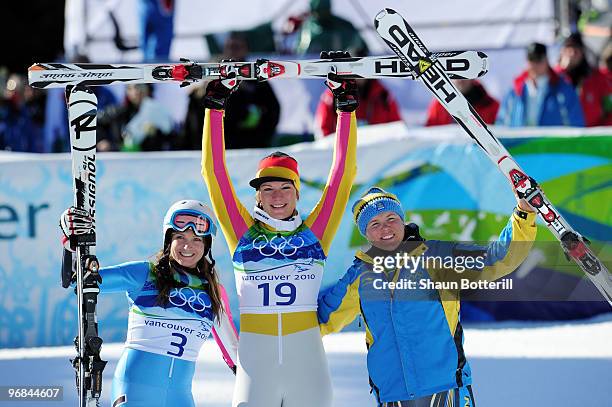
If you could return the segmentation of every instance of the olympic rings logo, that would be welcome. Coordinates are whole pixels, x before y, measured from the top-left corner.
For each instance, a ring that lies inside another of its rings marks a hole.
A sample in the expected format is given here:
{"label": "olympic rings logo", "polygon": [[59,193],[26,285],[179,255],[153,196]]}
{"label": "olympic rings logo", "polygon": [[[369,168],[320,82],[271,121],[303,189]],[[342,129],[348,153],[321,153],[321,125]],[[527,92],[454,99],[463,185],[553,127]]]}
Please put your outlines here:
{"label": "olympic rings logo", "polygon": [[269,240],[265,235],[259,235],[252,243],[252,247],[260,252],[261,255],[269,257],[279,253],[285,257],[288,257],[296,254],[298,249],[304,246],[305,242],[302,237],[293,235],[288,238],[277,235],[273,237]]}
{"label": "olympic rings logo", "polygon": [[212,307],[206,293],[202,291],[197,293],[190,287],[184,287],[172,290],[169,295],[169,301],[173,306],[181,307],[187,304],[194,312],[201,312],[208,308],[212,308]]}

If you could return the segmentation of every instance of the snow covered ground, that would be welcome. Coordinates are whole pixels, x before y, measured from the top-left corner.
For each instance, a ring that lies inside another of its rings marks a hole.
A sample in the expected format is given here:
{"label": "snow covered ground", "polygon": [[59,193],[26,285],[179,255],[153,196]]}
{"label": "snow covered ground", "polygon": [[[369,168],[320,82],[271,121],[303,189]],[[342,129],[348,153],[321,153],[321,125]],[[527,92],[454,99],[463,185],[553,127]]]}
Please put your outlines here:
{"label": "snow covered ground", "polygon": [[[573,406],[590,407],[611,406],[612,387],[609,382],[612,369],[612,316],[608,315],[584,322],[565,324],[498,323],[493,325],[473,325],[465,328],[466,341],[465,348],[473,371],[475,396],[479,406],[489,407],[520,406]],[[38,403],[19,402],[14,405],[23,407],[49,405],[76,406],[73,371],[67,359],[73,356],[73,349],[68,347],[53,348],[11,349],[0,350],[0,386],[49,385],[64,386],[64,402]],[[375,405],[369,389],[365,360],[363,333],[349,332],[329,336],[324,339],[333,380],[335,407],[371,407]],[[218,407],[230,405],[234,378],[222,361],[214,341],[208,341],[200,355],[194,385],[195,398],[199,406]],[[106,369],[102,405],[110,406],[110,386],[114,369],[122,349],[122,344],[106,344],[103,350],[103,358],[109,361]],[[0,406],[13,406],[13,402],[0,402]]]}

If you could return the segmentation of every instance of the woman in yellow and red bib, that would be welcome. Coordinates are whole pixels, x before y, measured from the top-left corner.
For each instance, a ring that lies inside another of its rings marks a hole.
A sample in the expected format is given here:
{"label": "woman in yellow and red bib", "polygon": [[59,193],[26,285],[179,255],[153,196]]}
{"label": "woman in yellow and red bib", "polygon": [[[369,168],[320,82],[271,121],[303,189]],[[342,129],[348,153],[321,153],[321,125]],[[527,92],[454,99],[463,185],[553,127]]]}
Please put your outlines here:
{"label": "woman in yellow and red bib", "polygon": [[[333,163],[322,197],[310,214],[303,220],[296,209],[300,191],[300,181],[297,161],[284,153],[274,153],[261,160],[256,176],[249,184],[256,189],[256,205],[252,214],[237,199],[225,163],[223,120],[225,102],[238,83],[234,69],[226,64],[227,79],[210,82],[205,99],[206,111],[202,147],[202,172],[214,208],[232,256],[240,309],[240,333],[237,378],[232,405],[243,407],[326,407],[332,405],[331,381],[317,320],[317,297],[328,252],[346,207],[356,171],[356,121],[354,111],[358,105],[355,81],[345,81],[333,72],[329,74],[326,83],[334,93],[339,112]],[[331,53],[321,58],[349,57],[347,53]]]}

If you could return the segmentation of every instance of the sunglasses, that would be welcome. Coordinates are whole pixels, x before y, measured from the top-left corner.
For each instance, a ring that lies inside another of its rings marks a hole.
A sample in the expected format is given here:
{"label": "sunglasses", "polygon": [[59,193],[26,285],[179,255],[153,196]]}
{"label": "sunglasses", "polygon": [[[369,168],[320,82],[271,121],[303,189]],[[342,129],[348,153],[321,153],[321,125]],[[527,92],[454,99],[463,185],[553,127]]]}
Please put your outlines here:
{"label": "sunglasses", "polygon": [[173,215],[170,222],[173,229],[182,232],[191,227],[195,234],[199,236],[216,235],[216,227],[213,221],[207,216],[195,211],[184,210],[178,212]]}

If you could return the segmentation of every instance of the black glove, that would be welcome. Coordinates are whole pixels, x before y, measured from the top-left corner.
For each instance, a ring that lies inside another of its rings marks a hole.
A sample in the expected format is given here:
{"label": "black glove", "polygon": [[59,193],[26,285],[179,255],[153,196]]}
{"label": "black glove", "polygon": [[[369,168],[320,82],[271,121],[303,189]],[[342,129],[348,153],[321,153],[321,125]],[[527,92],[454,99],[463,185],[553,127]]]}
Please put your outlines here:
{"label": "black glove", "polygon": [[237,77],[237,71],[233,64],[229,64],[230,61],[224,60],[221,64],[221,75],[223,79],[214,80],[208,83],[204,99],[204,105],[206,108],[223,110],[230,95],[238,88],[239,84]]}
{"label": "black glove", "polygon": [[[343,112],[352,112],[356,110],[359,105],[358,91],[355,79],[348,79],[336,74],[336,67],[331,67],[330,72],[327,74],[326,85],[333,93],[335,102],[336,109]],[[334,60],[350,58],[350,53],[343,51],[324,51],[320,53],[320,59],[329,59]]]}
{"label": "black glove", "polygon": [[403,241],[425,241],[425,240],[420,234],[419,226],[414,223],[407,223],[409,224],[405,224],[405,228]]}

